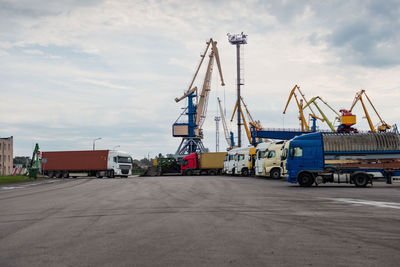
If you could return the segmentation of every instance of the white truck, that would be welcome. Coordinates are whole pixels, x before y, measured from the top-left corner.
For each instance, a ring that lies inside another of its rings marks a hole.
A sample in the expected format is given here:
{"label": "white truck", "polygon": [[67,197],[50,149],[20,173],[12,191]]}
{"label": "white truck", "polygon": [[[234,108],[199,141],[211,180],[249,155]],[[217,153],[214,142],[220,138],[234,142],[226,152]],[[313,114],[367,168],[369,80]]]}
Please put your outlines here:
{"label": "white truck", "polygon": [[227,154],[224,163],[224,168],[223,172],[226,174],[230,175],[234,175],[235,173],[236,162],[235,159],[235,155],[239,149],[240,148],[235,148],[227,152]]}
{"label": "white truck", "polygon": [[269,141],[268,143],[264,142],[265,143],[261,143],[256,146],[256,150],[254,172],[256,176],[263,176],[263,161],[266,156],[268,148],[271,143]]}
{"label": "white truck", "polygon": [[266,176],[270,177],[274,179],[278,179],[282,177],[281,176],[286,174],[286,170],[285,165],[286,161],[286,157],[284,158],[282,157],[284,150],[286,154],[287,148],[285,151],[285,144],[282,140],[281,142],[277,142],[270,145],[266,154],[266,157],[262,160],[263,170],[262,176]]}
{"label": "white truck", "polygon": [[249,155],[250,147],[246,147],[248,148],[239,148],[236,150],[235,159],[235,167],[233,175],[237,175],[248,176],[250,172],[249,167],[250,156]]}
{"label": "white truck", "polygon": [[88,150],[86,151],[56,151],[42,152],[42,162],[41,164],[43,173],[51,177],[64,178],[82,176],[95,176],[98,178],[105,176],[112,178],[116,176],[127,177],[132,174],[132,158],[128,153],[112,150]]}

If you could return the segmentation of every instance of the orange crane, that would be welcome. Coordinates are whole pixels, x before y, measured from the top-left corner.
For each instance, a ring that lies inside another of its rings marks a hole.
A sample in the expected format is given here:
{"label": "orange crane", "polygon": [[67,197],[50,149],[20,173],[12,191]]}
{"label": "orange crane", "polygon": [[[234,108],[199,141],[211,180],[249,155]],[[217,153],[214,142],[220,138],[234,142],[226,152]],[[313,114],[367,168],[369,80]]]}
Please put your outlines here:
{"label": "orange crane", "polygon": [[[251,133],[249,127],[249,125],[252,126],[254,126],[256,129],[261,130],[262,128],[260,121],[258,121],[254,120],[249,111],[242,97],[240,98],[241,102],[245,108],[249,121],[250,121],[248,125],[246,120],[242,108],[240,111],[243,122],[243,124],[245,128],[246,134],[248,138],[249,142],[249,144],[252,144],[252,140]],[[237,110],[238,102],[236,102],[230,122],[231,121],[232,123],[235,114]]]}
{"label": "orange crane", "polygon": [[385,131],[391,129],[391,126],[386,123],[381,117],[374,106],[367,94],[366,95],[365,90],[359,90],[361,91],[357,92],[354,99],[351,107],[348,112],[352,112],[353,109],[359,100],[360,101],[370,128],[370,131],[374,133],[376,132],[375,126],[373,124],[370,116],[365,105],[364,101],[362,97],[364,95],[367,99],[370,104],[378,117],[380,121],[380,125],[378,125],[377,130],[380,132],[387,132]]}
{"label": "orange crane", "polygon": [[[305,97],[305,96],[301,91],[299,86],[297,85],[296,84],[292,90],[291,89],[287,103],[283,112],[283,114],[285,114],[288,106],[293,96],[294,96],[297,105],[299,110],[299,118],[301,126],[301,130],[304,131],[310,131],[309,126],[307,123],[306,119],[303,112],[303,99],[305,103],[309,103],[308,102]],[[314,118],[316,116],[314,112],[310,106],[308,106]],[[296,93],[296,88],[299,94],[300,92],[301,98],[300,100],[299,100]]]}

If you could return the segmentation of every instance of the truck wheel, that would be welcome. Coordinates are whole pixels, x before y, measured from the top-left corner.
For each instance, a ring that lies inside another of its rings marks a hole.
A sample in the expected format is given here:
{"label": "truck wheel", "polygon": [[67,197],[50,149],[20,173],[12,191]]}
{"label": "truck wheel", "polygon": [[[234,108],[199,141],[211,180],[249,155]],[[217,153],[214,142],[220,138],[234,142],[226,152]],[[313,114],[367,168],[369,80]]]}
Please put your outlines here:
{"label": "truck wheel", "polygon": [[191,170],[187,170],[186,173],[187,176],[192,176],[193,175],[193,171]]}
{"label": "truck wheel", "polygon": [[95,176],[97,177],[95,178],[103,178],[103,177],[100,172],[101,171],[97,171]]}
{"label": "truck wheel", "polygon": [[232,169],[231,175],[234,176],[235,176],[235,169]]}
{"label": "truck wheel", "polygon": [[110,170],[108,174],[108,178],[114,178],[115,176],[114,170]]}
{"label": "truck wheel", "polygon": [[298,178],[298,182],[301,187],[311,187],[315,180],[312,174],[306,172],[304,173],[299,174]]}
{"label": "truck wheel", "polygon": [[56,178],[60,178],[63,177],[63,173],[59,171],[57,172],[56,173]]}
{"label": "truck wheel", "polygon": [[366,187],[369,181],[369,179],[368,175],[360,173],[355,175],[354,174],[353,181],[356,187]]}
{"label": "truck wheel", "polygon": [[63,172],[63,178],[69,178],[69,173],[70,172],[67,171]]}
{"label": "truck wheel", "polygon": [[48,172],[48,177],[50,178],[54,178],[55,176],[54,172],[53,171],[49,171],[51,172]]}
{"label": "truck wheel", "polygon": [[270,172],[270,177],[273,179],[279,179],[281,176],[280,169],[272,169]]}
{"label": "truck wheel", "polygon": [[242,176],[248,176],[249,174],[249,172],[247,168],[244,168],[244,170],[243,168],[241,172]]}
{"label": "truck wheel", "polygon": [[208,173],[209,175],[214,176],[217,174],[215,170],[209,170]]}

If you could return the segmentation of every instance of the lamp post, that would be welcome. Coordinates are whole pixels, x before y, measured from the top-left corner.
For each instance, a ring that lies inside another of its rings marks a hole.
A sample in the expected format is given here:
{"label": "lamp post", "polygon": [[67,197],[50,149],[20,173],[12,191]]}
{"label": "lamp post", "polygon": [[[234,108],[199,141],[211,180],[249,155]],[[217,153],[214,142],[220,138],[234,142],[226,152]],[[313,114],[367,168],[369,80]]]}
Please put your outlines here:
{"label": "lamp post", "polygon": [[95,141],[102,139],[101,137],[94,139],[93,142],[93,150],[95,150]]}

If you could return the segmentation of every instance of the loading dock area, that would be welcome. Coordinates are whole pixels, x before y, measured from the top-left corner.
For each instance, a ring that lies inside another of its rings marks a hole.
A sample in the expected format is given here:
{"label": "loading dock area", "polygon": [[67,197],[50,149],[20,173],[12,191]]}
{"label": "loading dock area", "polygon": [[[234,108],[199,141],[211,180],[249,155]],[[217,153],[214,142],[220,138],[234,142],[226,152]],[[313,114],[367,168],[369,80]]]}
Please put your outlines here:
{"label": "loading dock area", "polygon": [[398,266],[400,242],[400,184],[389,185],[377,182],[371,187],[361,189],[348,185],[327,184],[323,187],[301,188],[281,180],[223,176],[165,176],[161,177],[131,177],[127,179],[99,179],[89,178],[67,179],[35,186],[0,190],[0,262],[6,266],[207,266]]}

